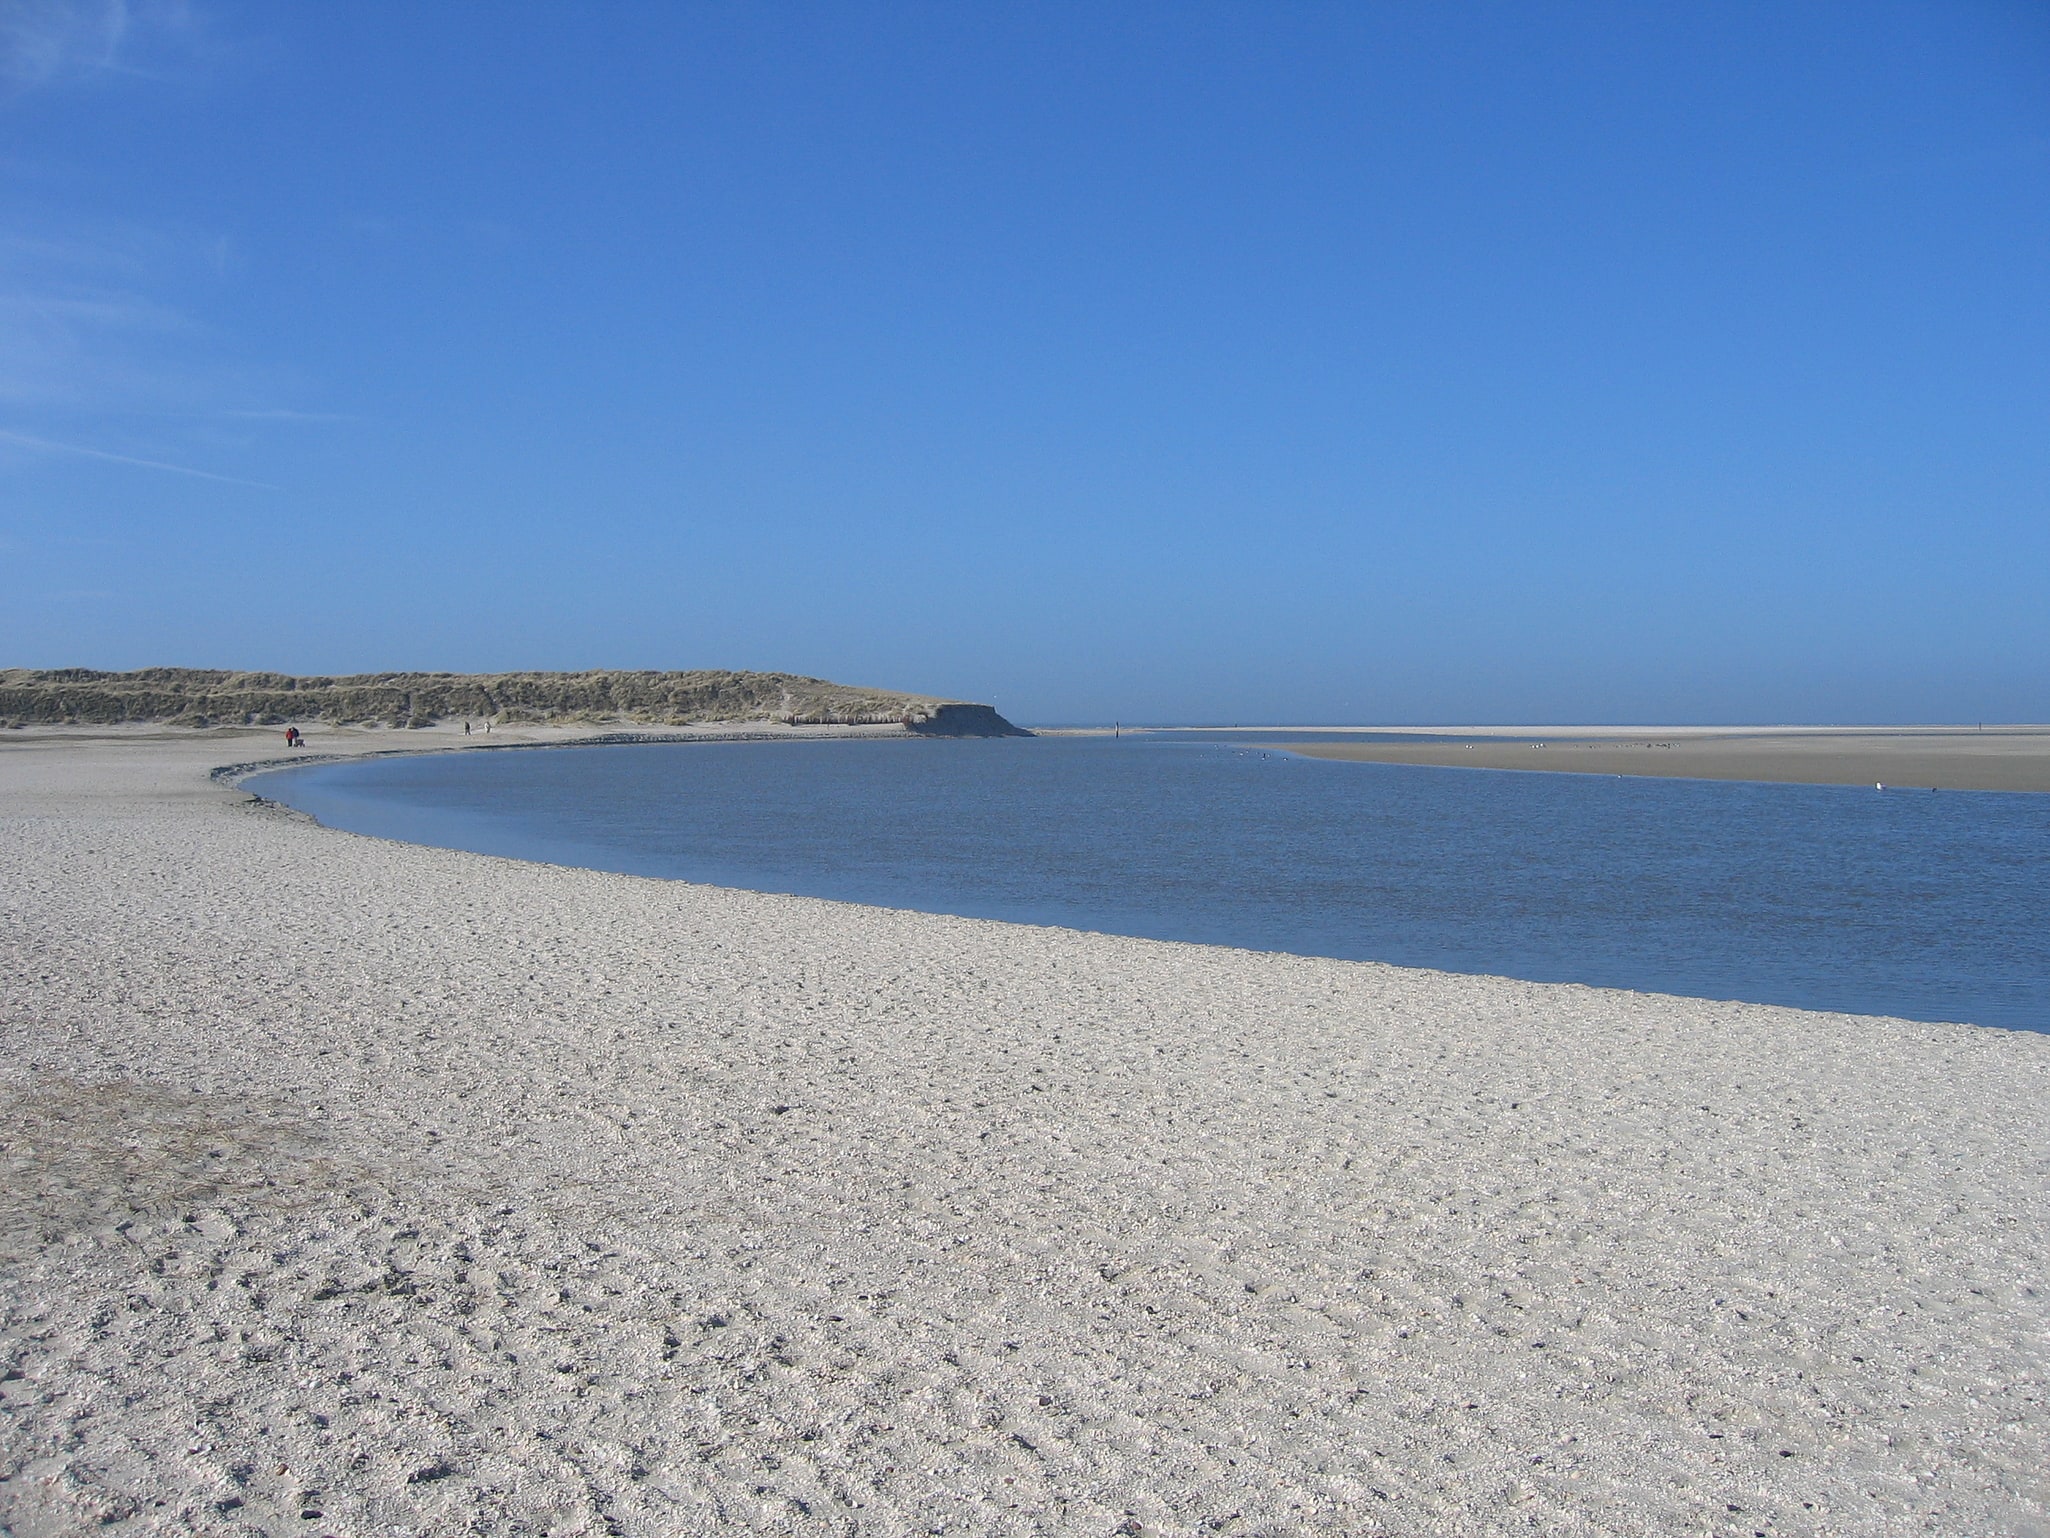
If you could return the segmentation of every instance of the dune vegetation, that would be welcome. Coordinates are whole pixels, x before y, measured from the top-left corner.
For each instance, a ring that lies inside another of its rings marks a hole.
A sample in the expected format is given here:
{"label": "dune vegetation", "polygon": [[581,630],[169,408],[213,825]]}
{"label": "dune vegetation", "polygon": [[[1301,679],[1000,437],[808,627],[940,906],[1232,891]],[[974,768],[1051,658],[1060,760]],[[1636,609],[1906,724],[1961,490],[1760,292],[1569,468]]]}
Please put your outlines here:
{"label": "dune vegetation", "polygon": [[300,677],[268,672],[167,668],[114,672],[68,668],[48,670],[0,669],[0,722],[9,725],[164,723],[198,727],[306,722],[422,727],[456,718],[516,722],[687,724],[744,721],[806,725],[900,724],[915,730],[1015,731],[990,709],[923,695],[850,686],[798,675],[720,670],[459,673],[419,672]]}

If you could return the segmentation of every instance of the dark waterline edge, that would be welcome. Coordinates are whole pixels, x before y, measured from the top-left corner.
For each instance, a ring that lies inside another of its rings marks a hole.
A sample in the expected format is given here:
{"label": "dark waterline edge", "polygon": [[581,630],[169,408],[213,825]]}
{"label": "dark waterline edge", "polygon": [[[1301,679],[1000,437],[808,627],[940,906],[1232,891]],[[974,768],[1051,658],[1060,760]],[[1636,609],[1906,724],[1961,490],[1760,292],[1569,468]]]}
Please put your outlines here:
{"label": "dark waterline edge", "polygon": [[[740,731],[687,737],[668,734],[622,732],[554,741],[470,742],[371,749],[360,753],[309,753],[216,766],[208,778],[229,788],[240,788],[243,781],[280,770],[405,757],[435,757],[489,751],[518,752],[613,746],[660,746],[693,747],[846,741],[917,743],[1002,740],[971,737],[954,738],[932,735],[881,733],[859,735],[825,728],[814,735],[801,737]],[[257,795],[258,800],[287,804]]]}

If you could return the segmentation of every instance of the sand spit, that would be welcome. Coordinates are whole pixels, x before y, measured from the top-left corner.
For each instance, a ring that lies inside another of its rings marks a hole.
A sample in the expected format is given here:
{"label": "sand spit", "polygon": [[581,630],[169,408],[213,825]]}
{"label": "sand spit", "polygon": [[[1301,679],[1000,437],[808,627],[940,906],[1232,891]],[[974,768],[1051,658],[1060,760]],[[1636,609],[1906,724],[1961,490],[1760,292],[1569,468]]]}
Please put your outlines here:
{"label": "sand spit", "polygon": [[1430,742],[1285,743],[1287,750],[1322,759],[1688,778],[1958,790],[2050,792],[2050,727],[2001,727],[1982,730],[1879,729],[1733,730],[1516,729],[1531,739],[1452,732]]}
{"label": "sand spit", "polygon": [[0,737],[0,1229],[0,1519],[8,1533],[433,1534],[481,1533],[2040,1534],[2050,1530],[2045,1106],[2050,1104],[2050,1036],[1809,1013],[1155,943],[737,892],[400,846],[326,830],[208,780],[212,765],[258,757],[268,733]]}

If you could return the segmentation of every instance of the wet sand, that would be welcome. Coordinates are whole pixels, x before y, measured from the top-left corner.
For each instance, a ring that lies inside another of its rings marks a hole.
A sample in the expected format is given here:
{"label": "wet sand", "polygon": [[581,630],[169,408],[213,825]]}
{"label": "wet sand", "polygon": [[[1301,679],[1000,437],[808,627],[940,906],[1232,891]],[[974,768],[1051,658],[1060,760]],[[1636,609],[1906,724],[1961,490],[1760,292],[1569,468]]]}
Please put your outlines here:
{"label": "wet sand", "polygon": [[1624,733],[1609,729],[1519,728],[1515,734],[1448,731],[1425,742],[1276,743],[1288,751],[1325,759],[1463,767],[1773,782],[1856,785],[1925,790],[2050,791],[2050,727],[2009,727],[1984,731],[1811,729],[1799,731],[1668,729]]}
{"label": "wet sand", "polygon": [[[655,881],[398,845],[331,831],[207,779],[212,766],[279,754],[268,734],[0,735],[0,1521],[12,1535],[607,1533],[2040,1534],[2050,1529],[2049,1036],[1555,986],[1100,936]],[[327,752],[389,748],[399,733],[316,738]]]}

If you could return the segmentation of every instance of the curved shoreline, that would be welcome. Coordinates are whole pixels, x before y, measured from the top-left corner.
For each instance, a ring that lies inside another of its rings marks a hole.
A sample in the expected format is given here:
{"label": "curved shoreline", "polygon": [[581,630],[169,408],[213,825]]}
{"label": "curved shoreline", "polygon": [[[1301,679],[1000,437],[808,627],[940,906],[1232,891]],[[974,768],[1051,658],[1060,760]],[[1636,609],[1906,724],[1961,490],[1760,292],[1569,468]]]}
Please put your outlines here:
{"label": "curved shoreline", "polygon": [[[1234,756],[1218,744],[1177,750],[1058,742],[1018,757],[966,750],[918,760],[845,744],[679,762],[639,750],[587,751],[575,769],[538,759],[323,768],[281,760],[234,766],[243,790],[290,805],[336,828],[418,844],[615,872],[943,914],[1435,970],[2011,1029],[2050,1030],[2050,997],[2033,962],[2043,883],[2018,877],[2033,853],[2050,852],[2035,821],[2016,803],[1908,804],[1906,826],[1860,795],[1636,788],[1467,787],[1419,768],[1295,770],[1248,785],[1200,766]],[[1359,815],[1360,795],[1400,797],[1407,818],[1458,817],[1467,843],[1410,840]],[[1198,796],[1208,808],[1200,853],[1146,813],[1147,800]],[[1047,810],[1077,796],[1129,808],[1114,827]],[[1635,912],[1617,912],[1599,893],[1633,891]],[[1704,864],[1687,839],[1723,850]],[[1768,861],[1781,871],[1772,882],[1751,875]],[[835,836],[860,827],[858,846]]]}
{"label": "curved shoreline", "polygon": [[313,1496],[335,1530],[555,1521],[562,1530],[896,1533],[944,1517],[970,1531],[1523,1530],[2019,1531],[2050,1514],[2043,1267],[2050,1257],[2043,1137],[2050,1038],[1041,930],[552,867],[367,839],[282,816],[209,780],[237,751],[229,739],[0,744],[0,1126],[10,1150],[0,1342],[9,1372],[0,1520],[60,1528],[126,1516],[136,1532],[292,1525]]}
{"label": "curved shoreline", "polygon": [[801,742],[825,740],[881,740],[932,741],[949,739],[896,727],[809,727],[780,730],[747,726],[666,731],[626,730],[529,740],[504,732],[515,739],[501,742],[469,740],[387,748],[366,748],[359,752],[313,752],[220,765],[210,771],[210,779],[236,789],[243,780],[268,771],[363,759],[476,751],[630,745]]}

